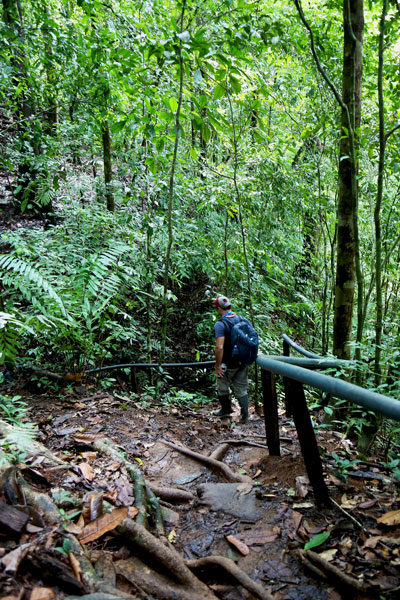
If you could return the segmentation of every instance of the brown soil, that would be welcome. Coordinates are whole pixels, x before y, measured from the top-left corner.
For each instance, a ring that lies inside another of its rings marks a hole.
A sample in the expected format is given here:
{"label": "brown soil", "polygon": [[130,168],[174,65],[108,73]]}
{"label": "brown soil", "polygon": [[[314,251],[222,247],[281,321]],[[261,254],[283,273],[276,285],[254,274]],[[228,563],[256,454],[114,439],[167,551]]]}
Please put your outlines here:
{"label": "brown soil", "polygon": [[[363,479],[343,483],[329,469],[326,474],[331,495],[339,504],[356,497],[354,508],[321,510],[315,506],[293,425],[281,415],[281,432],[284,437],[280,457],[269,456],[267,447],[232,446],[222,460],[234,471],[247,474],[255,482],[258,508],[263,516],[256,522],[247,522],[220,511],[214,512],[197,500],[188,505],[170,506],[166,534],[183,557],[189,559],[217,554],[230,557],[249,575],[263,584],[277,600],[313,599],[330,600],[354,597],[342,589],[338,581],[321,581],[304,568],[298,553],[310,539],[324,531],[330,531],[329,541],[314,550],[321,551],[336,549],[337,565],[353,577],[370,583],[384,581],[390,574],[390,587],[395,587],[396,556],[391,554],[386,565],[360,551],[369,535],[384,535],[377,527],[376,516],[387,510],[390,497],[390,510],[395,507],[393,482],[377,480],[367,490]],[[191,492],[197,497],[200,484],[220,481],[207,468],[164,445],[163,440],[182,445],[207,456],[226,440],[244,440],[265,445],[264,421],[251,410],[250,421],[241,426],[237,406],[231,419],[219,420],[209,413],[217,406],[211,403],[195,408],[132,401],[126,392],[108,393],[77,386],[74,392],[60,396],[23,394],[30,407],[29,419],[39,423],[41,442],[71,465],[69,470],[46,469],[39,464],[21,466],[22,472],[31,485],[48,493],[58,487],[72,494],[100,489],[115,506],[132,506],[135,502],[132,483],[118,463],[83,444],[81,436],[98,434],[108,438],[124,451],[129,460],[140,465],[147,480],[160,486],[181,488]],[[129,550],[111,532],[86,546],[93,561],[104,551],[115,561],[129,554]],[[18,595],[23,588],[28,599],[31,587],[50,584],[36,574],[27,575],[22,572],[15,579],[0,574],[0,582],[6,595]],[[228,582],[212,587],[219,597],[232,600],[251,597],[243,589]],[[319,437],[319,443],[330,447],[330,453],[341,449],[341,440],[323,432]],[[229,535],[248,545],[249,552],[245,557],[225,538]],[[17,542],[0,534],[3,556]],[[88,462],[93,477],[84,476],[79,466]],[[359,505],[372,500],[378,494],[382,496],[378,502],[361,510]],[[121,589],[130,587],[120,579]],[[363,531],[350,518],[362,523]]]}

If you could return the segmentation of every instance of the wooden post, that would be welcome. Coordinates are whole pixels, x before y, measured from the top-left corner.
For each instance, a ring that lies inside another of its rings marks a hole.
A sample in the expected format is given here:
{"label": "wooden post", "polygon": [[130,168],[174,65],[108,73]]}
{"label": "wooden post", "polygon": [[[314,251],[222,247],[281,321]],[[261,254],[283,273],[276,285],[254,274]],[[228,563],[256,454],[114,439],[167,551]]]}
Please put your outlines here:
{"label": "wooden post", "polygon": [[264,414],[265,426],[268,450],[271,456],[280,456],[279,424],[278,419],[278,413],[275,375],[265,369],[261,369],[261,374]]}
{"label": "wooden post", "polygon": [[[284,394],[285,402],[285,413],[288,418],[292,417],[293,413],[291,402],[291,398],[292,396],[290,390],[290,381],[287,377],[283,377]],[[283,356],[290,356],[290,346],[284,339],[283,344]]]}
{"label": "wooden post", "polygon": [[297,381],[291,380],[290,382],[291,404],[293,408],[293,416],[308,476],[313,489],[316,502],[319,506],[323,505],[327,506],[331,505],[327,487],[323,477],[323,469],[314,430],[312,424],[305,397],[303,385]]}

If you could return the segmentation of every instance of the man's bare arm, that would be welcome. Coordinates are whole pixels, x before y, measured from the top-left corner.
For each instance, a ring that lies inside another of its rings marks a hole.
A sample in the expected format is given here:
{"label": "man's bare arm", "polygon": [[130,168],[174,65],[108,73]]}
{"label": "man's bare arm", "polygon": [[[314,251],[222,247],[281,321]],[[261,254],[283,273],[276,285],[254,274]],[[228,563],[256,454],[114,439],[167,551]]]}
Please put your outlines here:
{"label": "man's bare arm", "polygon": [[221,366],[222,363],[224,346],[225,338],[224,336],[216,338],[215,358],[216,358],[215,372],[217,376],[223,376],[224,372],[222,371]]}

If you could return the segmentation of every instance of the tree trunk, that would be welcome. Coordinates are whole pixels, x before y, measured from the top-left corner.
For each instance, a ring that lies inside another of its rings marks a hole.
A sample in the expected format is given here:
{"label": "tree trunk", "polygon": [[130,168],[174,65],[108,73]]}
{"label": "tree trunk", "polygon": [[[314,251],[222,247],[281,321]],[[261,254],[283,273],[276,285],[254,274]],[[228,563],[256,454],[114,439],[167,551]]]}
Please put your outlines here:
{"label": "tree trunk", "polygon": [[377,387],[381,382],[381,346],[383,323],[382,271],[382,247],[381,224],[381,209],[383,194],[383,181],[385,162],[386,139],[385,134],[385,116],[383,86],[383,69],[384,49],[385,25],[388,1],[383,0],[383,5],[380,24],[378,67],[378,96],[379,118],[379,157],[377,187],[377,194],[374,213],[376,256],[375,266],[376,278],[376,313],[375,336],[375,355],[374,359],[375,381]]}
{"label": "tree trunk", "polygon": [[[180,115],[183,98],[184,65],[182,53],[182,42],[180,42],[179,49],[179,82],[178,101],[175,116],[175,137],[173,155],[172,159],[169,183],[168,209],[167,213],[168,225],[168,239],[165,260],[163,288],[162,336],[161,339],[161,345],[159,359],[160,364],[164,361],[167,333],[168,307],[168,294],[169,272],[171,251],[173,243],[173,233],[172,222],[175,172],[176,167],[179,142],[180,128]],[[184,0],[182,6],[180,18],[180,31],[183,32],[183,24],[186,7],[186,0]]]}
{"label": "tree trunk", "polygon": [[104,173],[105,193],[107,204],[107,209],[114,212],[115,208],[114,196],[112,190],[112,169],[111,146],[111,140],[109,127],[108,120],[105,120],[102,126],[102,137],[103,153]]}
{"label": "tree trunk", "polygon": [[333,339],[333,351],[336,356],[346,359],[350,358],[350,342],[352,334],[352,326],[356,272],[356,257],[358,240],[357,221],[357,181],[356,148],[358,140],[361,115],[362,58],[364,19],[363,10],[363,0],[343,0],[344,40],[343,61],[341,133],[339,171],[339,190],[337,219],[338,223],[337,238],[337,253]]}

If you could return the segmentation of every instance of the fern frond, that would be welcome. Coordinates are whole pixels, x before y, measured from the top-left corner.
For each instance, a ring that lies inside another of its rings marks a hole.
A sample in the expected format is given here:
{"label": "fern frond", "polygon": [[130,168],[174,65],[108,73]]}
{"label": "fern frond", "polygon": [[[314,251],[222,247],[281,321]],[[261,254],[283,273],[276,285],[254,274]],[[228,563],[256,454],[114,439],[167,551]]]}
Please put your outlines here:
{"label": "fern frond", "polygon": [[28,300],[32,300],[32,291],[28,285],[34,286],[46,294],[49,299],[53,300],[55,304],[67,320],[71,319],[62,300],[53,287],[41,274],[41,273],[30,264],[23,260],[9,255],[5,255],[0,258],[0,269],[11,271],[18,277],[11,279],[8,277],[3,277],[3,283],[7,283],[20,291]]}
{"label": "fern frond", "polygon": [[9,362],[14,363],[18,352],[17,344],[17,340],[22,329],[26,330],[33,334],[33,330],[28,325],[21,322],[13,315],[8,313],[0,312],[0,362]]}
{"label": "fern frond", "polygon": [[31,450],[37,436],[37,431],[34,425],[29,423],[22,424],[12,426],[8,430],[3,432],[0,438],[0,447],[7,448],[11,450],[15,450],[19,453],[29,453]]}
{"label": "fern frond", "polygon": [[93,259],[89,276],[86,283],[86,289],[93,298],[100,294],[104,299],[106,296],[113,297],[117,292],[121,282],[120,278],[110,270],[118,264],[118,258],[122,255],[127,253],[129,247],[124,244],[118,244],[112,248],[108,248],[99,255]]}
{"label": "fern frond", "polygon": [[44,178],[39,181],[36,189],[35,200],[40,203],[41,206],[48,206],[52,202],[54,195],[54,190],[51,182],[48,178]]}
{"label": "fern frond", "polygon": [[[12,464],[12,457],[8,454],[3,451],[0,450],[0,469],[8,466]],[[0,447],[1,445],[1,440],[0,442]]]}

